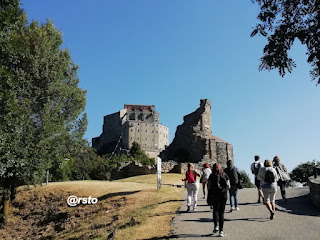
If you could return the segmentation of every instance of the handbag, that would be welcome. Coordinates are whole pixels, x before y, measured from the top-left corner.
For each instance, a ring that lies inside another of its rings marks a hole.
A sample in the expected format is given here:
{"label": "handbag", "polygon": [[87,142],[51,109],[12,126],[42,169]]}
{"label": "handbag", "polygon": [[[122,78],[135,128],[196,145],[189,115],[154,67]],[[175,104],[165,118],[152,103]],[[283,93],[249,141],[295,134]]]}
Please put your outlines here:
{"label": "handbag", "polygon": [[278,174],[279,179],[283,181],[290,181],[291,179],[289,175],[285,170],[280,167],[282,166],[278,166],[277,168],[276,166],[276,171]]}

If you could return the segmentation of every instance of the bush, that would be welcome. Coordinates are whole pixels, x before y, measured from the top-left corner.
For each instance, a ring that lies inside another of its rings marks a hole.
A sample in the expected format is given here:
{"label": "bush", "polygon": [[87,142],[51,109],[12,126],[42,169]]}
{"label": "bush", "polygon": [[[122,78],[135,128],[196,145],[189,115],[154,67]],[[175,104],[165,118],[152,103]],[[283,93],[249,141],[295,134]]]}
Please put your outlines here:
{"label": "bush", "polygon": [[155,159],[153,158],[149,158],[146,154],[141,148],[141,147],[137,142],[133,142],[132,146],[129,153],[131,159],[139,161],[142,165],[154,165],[155,163]]}
{"label": "bush", "polygon": [[305,187],[307,184],[308,178],[313,175],[314,167],[320,163],[315,161],[315,160],[311,161],[307,161],[309,162],[299,164],[296,168],[294,168],[290,174],[291,179],[294,181],[302,183]]}
{"label": "bush", "polygon": [[253,188],[255,185],[252,183],[251,182],[248,174],[243,170],[241,172],[240,170],[241,181],[244,189],[245,188]]}

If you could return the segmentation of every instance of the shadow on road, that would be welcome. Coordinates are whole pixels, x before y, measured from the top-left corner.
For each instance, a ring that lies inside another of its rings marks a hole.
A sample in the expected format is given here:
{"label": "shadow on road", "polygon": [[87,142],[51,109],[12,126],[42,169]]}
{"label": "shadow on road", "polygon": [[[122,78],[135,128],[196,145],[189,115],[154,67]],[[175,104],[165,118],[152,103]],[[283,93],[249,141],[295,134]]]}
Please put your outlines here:
{"label": "shadow on road", "polygon": [[280,209],[279,207],[275,207],[277,211],[284,212],[290,214],[300,215],[315,216],[320,216],[320,210],[316,208],[315,208],[310,199],[310,198],[309,194],[305,195],[291,198],[288,198],[286,204],[284,201],[280,200],[276,202],[277,203],[275,204],[285,209]]}
{"label": "shadow on road", "polygon": [[238,203],[238,205],[260,205],[263,203],[251,202],[248,202],[244,203]]}
{"label": "shadow on road", "polygon": [[187,219],[183,221],[190,222],[213,222],[213,218],[200,218],[198,219],[192,219],[194,220],[188,219]]}
{"label": "shadow on road", "polygon": [[212,238],[213,236],[213,234],[207,234],[203,235],[199,234],[177,234],[179,235],[174,235],[170,236],[169,240],[170,239],[183,238],[190,238],[194,239],[201,238],[206,238],[204,237]]}
{"label": "shadow on road", "polygon": [[270,219],[268,218],[239,218],[237,219],[225,219],[225,221],[250,221],[259,222],[263,222],[270,221]]}
{"label": "shadow on road", "polygon": [[169,236],[159,237],[155,237],[147,239],[142,239],[145,240],[158,240],[169,239],[186,238],[190,238],[194,239],[199,238],[206,238],[206,237],[210,238],[214,237],[213,234],[199,235],[201,234],[196,235],[198,234],[174,234],[176,235]]}

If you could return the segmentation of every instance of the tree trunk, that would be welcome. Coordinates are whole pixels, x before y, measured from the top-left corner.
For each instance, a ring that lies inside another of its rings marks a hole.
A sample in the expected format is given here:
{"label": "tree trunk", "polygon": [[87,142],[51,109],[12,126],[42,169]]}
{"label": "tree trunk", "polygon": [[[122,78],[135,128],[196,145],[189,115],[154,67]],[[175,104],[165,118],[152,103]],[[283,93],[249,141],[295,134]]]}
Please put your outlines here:
{"label": "tree trunk", "polygon": [[10,197],[10,191],[11,193],[10,188],[9,190],[8,188],[3,190],[3,215],[1,220],[0,220],[3,225],[5,225],[8,221],[9,217],[9,213]]}

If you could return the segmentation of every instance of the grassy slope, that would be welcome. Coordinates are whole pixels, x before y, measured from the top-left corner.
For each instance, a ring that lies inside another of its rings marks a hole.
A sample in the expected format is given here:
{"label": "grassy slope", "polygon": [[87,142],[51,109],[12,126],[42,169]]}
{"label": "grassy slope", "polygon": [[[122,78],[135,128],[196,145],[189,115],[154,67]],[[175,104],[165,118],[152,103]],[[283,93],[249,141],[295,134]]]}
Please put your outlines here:
{"label": "grassy slope", "polygon": [[[51,183],[47,186],[34,188],[30,190],[22,188],[18,189],[17,199],[13,201],[10,213],[11,217],[8,224],[5,229],[0,231],[0,239],[86,239],[90,238],[103,239],[116,229],[116,234],[115,239],[147,239],[157,237],[163,237],[168,235],[171,229],[170,222],[181,203],[181,189],[168,186],[164,186],[160,191],[156,191],[156,175],[145,175],[111,182],[105,181],[82,181],[55,183]],[[94,205],[82,205],[75,207],[68,207],[66,201],[69,195],[75,195],[79,197],[97,197],[100,201]],[[181,184],[182,175],[176,174],[164,174],[162,179],[165,184]],[[136,224],[129,224],[132,217],[135,219]]]}

